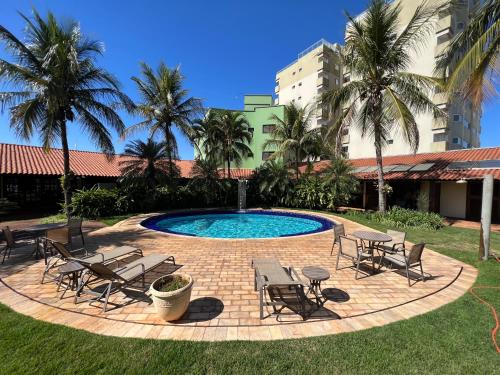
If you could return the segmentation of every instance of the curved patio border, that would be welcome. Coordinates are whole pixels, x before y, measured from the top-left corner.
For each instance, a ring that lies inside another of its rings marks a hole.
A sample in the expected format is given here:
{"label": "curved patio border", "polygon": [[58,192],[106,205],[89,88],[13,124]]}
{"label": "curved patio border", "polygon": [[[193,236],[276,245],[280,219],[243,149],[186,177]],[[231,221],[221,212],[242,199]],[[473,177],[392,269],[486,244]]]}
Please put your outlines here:
{"label": "curved patio border", "polygon": [[[252,325],[238,324],[237,326],[220,324],[215,327],[210,326],[210,322],[200,325],[165,324],[124,321],[110,317],[97,316],[76,311],[72,311],[40,301],[34,299],[11,287],[8,281],[2,279],[0,286],[0,301],[18,312],[40,320],[84,330],[94,333],[112,336],[205,341],[238,340],[266,340],[311,337],[316,336],[356,331],[384,325],[409,318],[431,311],[455,300],[464,294],[474,282],[477,276],[477,270],[469,265],[453,260],[457,266],[457,273],[453,279],[442,287],[416,299],[406,301],[397,305],[361,314],[345,317],[341,319],[315,319],[304,322],[293,322],[264,325]],[[331,220],[359,225],[344,219],[330,215],[315,213]],[[117,224],[115,229],[119,230],[120,226],[132,223],[138,217],[133,217]],[[435,254],[432,250],[425,250]]]}

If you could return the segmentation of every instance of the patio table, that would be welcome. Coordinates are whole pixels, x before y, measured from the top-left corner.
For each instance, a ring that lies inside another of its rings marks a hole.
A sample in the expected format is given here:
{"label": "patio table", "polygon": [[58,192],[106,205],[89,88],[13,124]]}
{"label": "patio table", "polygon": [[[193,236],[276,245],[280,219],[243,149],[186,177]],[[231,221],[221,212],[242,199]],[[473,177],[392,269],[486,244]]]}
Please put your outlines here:
{"label": "patio table", "polygon": [[25,232],[32,233],[35,238],[36,235],[36,245],[32,255],[44,257],[46,262],[46,256],[45,252],[46,248],[46,243],[43,244],[43,252],[40,251],[40,241],[41,237],[46,237],[47,231],[54,229],[62,228],[66,226],[66,223],[48,223],[46,224],[39,224],[30,226],[22,229]]}
{"label": "patio table", "polygon": [[321,267],[313,266],[307,266],[302,269],[303,275],[309,279],[310,283],[308,293],[313,293],[316,298],[316,302],[319,307],[323,305],[326,301],[326,299],[321,299],[322,294],[321,287],[321,282],[329,279],[330,275],[329,271]]}
{"label": "patio table", "polygon": [[[371,253],[372,258],[372,262],[374,262],[374,250],[378,250],[378,244],[392,241],[392,237],[389,235],[384,233],[373,231],[356,231],[351,234],[357,238],[368,242],[368,248]],[[379,270],[381,268],[375,269],[375,265],[373,265],[373,270],[372,274]]]}

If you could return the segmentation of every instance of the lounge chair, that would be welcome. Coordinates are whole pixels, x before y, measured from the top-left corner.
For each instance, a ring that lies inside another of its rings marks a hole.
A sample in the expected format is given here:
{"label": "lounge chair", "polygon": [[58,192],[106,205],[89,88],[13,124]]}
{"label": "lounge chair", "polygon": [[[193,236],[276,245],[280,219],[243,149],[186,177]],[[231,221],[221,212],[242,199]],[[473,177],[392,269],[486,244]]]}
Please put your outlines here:
{"label": "lounge chair", "polygon": [[[253,259],[252,264],[255,273],[254,286],[254,290],[259,291],[260,319],[264,319],[264,306],[273,306],[273,314],[279,315],[285,307],[299,315],[305,320],[315,311],[318,309],[318,305],[308,298],[304,291],[304,284],[297,273],[292,267],[286,268],[281,265],[276,259]],[[265,293],[266,289],[268,293],[270,302],[265,301]]]}
{"label": "lounge chair", "polygon": [[344,236],[340,236],[340,242],[339,251],[337,257],[336,266],[336,270],[338,270],[339,263],[340,257],[346,258],[351,260],[356,268],[355,279],[358,279],[358,275],[361,263],[366,260],[372,260],[372,269],[374,269],[374,259],[372,251],[367,251],[364,246],[363,242],[361,240],[361,245],[359,245],[356,239],[348,238]]}
{"label": "lounge chair", "polygon": [[[87,275],[82,276],[79,286],[75,295],[75,303],[87,301],[101,301],[103,298],[103,312],[107,312],[107,307],[110,295],[120,291],[126,287],[134,283],[141,278],[143,289],[145,286],[145,277],[146,273],[158,267],[169,260],[175,265],[175,259],[171,256],[160,254],[152,254],[140,258],[129,263],[122,267],[114,269],[110,268],[110,264],[82,262],[82,265],[88,269]],[[89,283],[91,276],[95,276],[100,281],[104,283],[94,286],[90,286]],[[92,295],[93,297],[81,300],[78,299],[82,293]]]}
{"label": "lounge chair", "polygon": [[405,245],[406,233],[398,231],[391,230],[387,230],[387,234],[392,237],[392,241],[384,243],[378,244],[378,249],[383,251],[387,253],[391,253],[394,254],[405,249]]}
{"label": "lounge chair", "polygon": [[421,259],[423,251],[425,247],[425,243],[418,243],[420,244],[413,245],[409,251],[403,249],[401,252],[395,253],[391,253],[388,255],[384,252],[381,259],[380,264],[383,261],[388,261],[390,264],[390,266],[397,266],[406,269],[406,274],[409,286],[411,287],[409,269],[419,266],[420,270],[421,278],[417,279],[425,282],[425,277],[424,273]]}
{"label": "lounge chair", "polygon": [[334,236],[331,251],[331,255],[333,254],[334,246],[339,243],[340,240],[340,236],[345,236],[345,229],[343,224],[336,224],[333,229],[334,231]]}
{"label": "lounge chair", "polygon": [[[43,283],[45,278],[49,273],[50,270],[60,265],[61,261],[67,262],[72,261],[76,261],[80,263],[107,263],[123,257],[135,254],[143,256],[142,250],[129,246],[124,246],[116,247],[109,251],[103,252],[98,252],[91,254],[87,254],[82,257],[75,257],[74,253],[75,251],[68,250],[63,243],[53,241],[49,241],[51,246],[56,250],[57,254],[47,260],[47,264],[44,270],[41,283]],[[52,278],[56,280],[58,276]]]}

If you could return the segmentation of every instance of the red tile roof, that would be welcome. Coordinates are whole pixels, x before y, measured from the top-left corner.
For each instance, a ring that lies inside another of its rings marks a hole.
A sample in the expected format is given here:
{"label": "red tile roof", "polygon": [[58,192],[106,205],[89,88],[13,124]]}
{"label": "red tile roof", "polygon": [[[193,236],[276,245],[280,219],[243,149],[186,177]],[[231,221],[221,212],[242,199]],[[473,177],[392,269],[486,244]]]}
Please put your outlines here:
{"label": "red tile roof", "polygon": [[[452,162],[494,160],[500,160],[500,147],[493,147],[489,148],[484,148],[457,150],[434,153],[427,153],[390,156],[383,157],[383,166],[396,165],[413,165],[427,163],[434,163],[432,167],[426,171],[386,172],[384,174],[384,179],[419,179],[442,180],[477,179],[481,179],[487,174],[493,174],[495,179],[500,179],[500,168],[492,168],[488,169],[482,168],[451,170],[446,168]],[[365,158],[363,159],[351,159],[350,161],[355,168],[376,166],[376,158]],[[358,178],[367,180],[376,179],[377,171],[373,172],[355,173]],[[321,172],[330,162],[326,160],[314,163],[314,172]],[[303,172],[306,168],[304,165],[302,168]]]}
{"label": "red tile roof", "polygon": [[[235,168],[236,169],[231,168],[231,178],[234,179],[247,179],[252,178],[254,170],[252,169],[247,169],[239,168],[241,169]],[[223,179],[227,177],[227,170],[225,169],[220,169],[219,171],[220,175]]]}
{"label": "red tile roof", "polygon": [[[4,144],[0,143],[0,174],[20,174],[43,175],[63,175],[63,157],[61,149],[54,148],[47,152],[42,147],[8,144]],[[123,157],[118,155],[109,161],[104,153],[97,152],[70,150],[70,163],[71,169],[77,176],[119,177],[121,174],[119,162]],[[182,177],[189,177],[191,172],[193,160],[177,160],[176,163],[180,170]]]}

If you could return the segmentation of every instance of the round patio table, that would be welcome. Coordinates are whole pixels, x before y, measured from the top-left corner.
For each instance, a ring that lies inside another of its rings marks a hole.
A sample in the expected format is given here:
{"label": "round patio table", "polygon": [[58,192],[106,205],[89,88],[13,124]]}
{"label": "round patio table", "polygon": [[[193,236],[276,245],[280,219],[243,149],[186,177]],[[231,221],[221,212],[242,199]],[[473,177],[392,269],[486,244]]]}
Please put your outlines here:
{"label": "round patio table", "polygon": [[377,243],[381,243],[388,242],[392,241],[392,237],[387,234],[373,231],[356,231],[352,233],[353,236],[358,238],[364,241],[368,241],[369,243],[369,248],[373,249],[376,242]]}
{"label": "round patio table", "polygon": [[67,291],[68,289],[75,290],[77,289],[80,275],[86,268],[76,261],[71,261],[60,266],[58,270],[59,272],[59,279],[58,284],[57,291],[59,291],[61,285],[64,281],[64,278],[68,278],[65,289],[60,297],[62,299]]}
{"label": "round patio table", "polygon": [[315,295],[317,304],[318,306],[322,306],[326,300],[321,300],[320,296],[322,296],[321,287],[321,282],[329,279],[330,275],[329,271],[323,268],[315,266],[307,266],[302,269],[302,274],[310,280],[310,284],[309,288],[308,293],[312,293]]}
{"label": "round patio table", "polygon": [[56,229],[65,227],[68,224],[64,223],[49,223],[45,224],[39,224],[30,226],[22,229],[22,231],[34,233],[33,234],[36,238],[36,244],[35,249],[32,254],[34,254],[38,259],[38,256],[45,258],[45,262],[47,262],[45,250],[46,244],[44,243],[42,251],[41,252],[40,245],[40,238],[45,237],[48,230]]}
{"label": "round patio table", "polygon": [[368,241],[368,248],[371,253],[372,261],[372,267],[373,269],[372,274],[376,272],[380,269],[380,263],[378,268],[375,270],[374,260],[375,254],[374,256],[374,252],[375,248],[379,254],[377,245],[380,243],[383,243],[392,241],[392,237],[389,235],[384,233],[372,231],[356,231],[351,234],[363,241]]}

